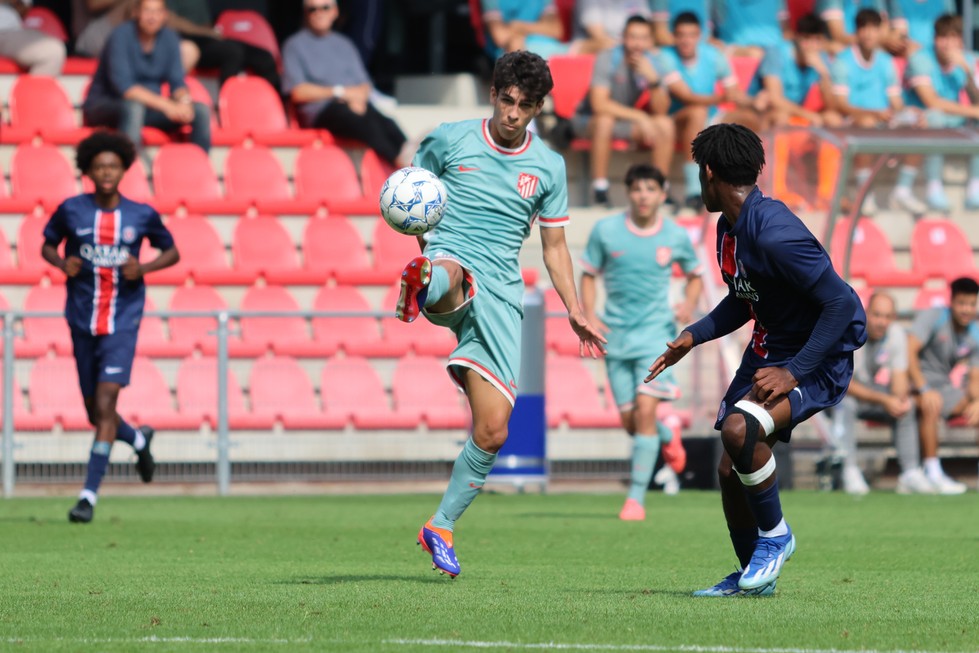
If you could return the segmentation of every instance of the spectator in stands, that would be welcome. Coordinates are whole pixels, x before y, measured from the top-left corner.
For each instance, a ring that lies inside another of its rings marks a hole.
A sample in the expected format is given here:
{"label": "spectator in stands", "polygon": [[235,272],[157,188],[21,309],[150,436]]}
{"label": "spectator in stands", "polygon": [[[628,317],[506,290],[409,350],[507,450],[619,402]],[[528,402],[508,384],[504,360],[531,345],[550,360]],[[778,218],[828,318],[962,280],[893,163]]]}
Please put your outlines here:
{"label": "spectator in stands", "polygon": [[814,87],[820,88],[823,98],[832,98],[832,84],[830,74],[830,62],[826,53],[827,29],[826,23],[813,13],[799,18],[792,40],[782,41],[778,46],[767,51],[761,63],[749,93],[764,90],[768,95],[773,123],[780,126],[799,121],[815,126],[838,126],[842,119],[838,114],[828,107],[821,111],[810,110],[803,106]]}
{"label": "spectator in stands", "polygon": [[[625,430],[633,439],[630,490],[619,517],[624,520],[643,520],[645,516],[644,502],[661,444],[666,464],[656,478],[670,494],[679,490],[676,474],[683,471],[686,455],[678,434],[656,416],[659,402],[679,399],[680,392],[670,369],[649,384],[643,384],[649,362],[664,343],[671,341],[677,333],[676,323],[689,324],[702,291],[701,266],[686,230],[658,213],[666,197],[666,179],[661,171],[647,164],[631,166],[625,177],[629,203],[628,211],[601,220],[592,229],[581,261],[582,273],[580,285],[581,304],[587,320],[605,334],[608,340],[605,358],[609,384]],[[686,276],[684,300],[675,307],[670,304],[670,282],[674,264],[678,264]],[[598,275],[603,276],[606,293],[603,315],[598,317],[596,301]]]}
{"label": "spectator in stands", "polygon": [[662,46],[674,45],[673,35],[671,27],[676,17],[681,13],[688,12],[695,14],[704,28],[703,37],[710,40],[712,30],[711,26],[712,18],[711,0],[649,0],[652,13],[652,22],[654,26],[654,38],[657,45]]}
{"label": "spectator in stands", "polygon": [[624,31],[629,18],[636,15],[651,20],[652,14],[647,0],[576,0],[577,31],[575,38],[576,50],[583,53],[599,53],[620,44],[620,38]]}
{"label": "spectator in stands", "polygon": [[[83,106],[85,124],[119,129],[138,145],[142,145],[141,130],[144,125],[172,132],[190,124],[190,140],[206,151],[210,149],[210,110],[205,104],[193,102],[186,85],[180,55],[179,36],[166,26],[167,10],[164,0],[137,0],[134,19],[123,23],[110,34]],[[170,86],[170,97],[161,96],[161,86],[166,81]]]}
{"label": "spectator in stands", "polygon": [[72,31],[75,41],[74,50],[78,55],[87,57],[98,58],[112,30],[130,17],[135,0],[72,0]]}
{"label": "spectator in stands", "polygon": [[891,23],[895,37],[906,45],[906,51],[893,53],[902,56],[909,55],[921,48],[926,48],[932,44],[933,31],[936,20],[944,15],[956,15],[957,11],[954,0],[891,0]]}
{"label": "spectator in stands", "polygon": [[[225,39],[215,29],[206,3],[199,0],[168,0],[169,16],[168,26],[178,32],[184,40],[189,41],[195,45],[198,53],[196,66],[202,68],[218,68],[220,83],[247,70],[265,79],[276,89],[280,89],[281,83],[274,55],[267,50],[233,39]],[[184,59],[185,71],[189,73],[195,66]]]}
{"label": "spectator in stands", "polygon": [[0,0],[0,57],[10,58],[31,74],[36,75],[55,76],[60,74],[66,57],[66,48],[64,43],[39,31],[24,28],[22,19],[30,7],[20,0]]}
{"label": "spectator in stands", "polygon": [[[956,128],[979,121],[979,90],[975,82],[977,54],[964,51],[961,17],[947,14],[935,21],[933,45],[919,49],[910,57],[905,73],[906,98],[909,105],[924,108],[928,126],[936,128]],[[950,208],[942,180],[944,157],[939,154],[926,157],[925,170],[927,182],[926,200],[929,208],[947,212]],[[979,209],[979,155],[970,159],[969,175],[965,203],[967,209]]]}
{"label": "spectator in stands", "polygon": [[380,113],[370,101],[372,83],[355,47],[347,37],[331,30],[339,12],[335,0],[304,0],[306,27],[285,41],[283,52],[284,75],[283,90],[298,107],[301,122],[306,126],[326,129],[336,136],[364,142],[384,159],[399,167],[407,166],[411,160],[404,151],[407,139],[394,120]]}
{"label": "spectator in stands", "polygon": [[762,56],[765,50],[777,46],[782,39],[788,17],[786,0],[754,0],[748,3],[741,0],[713,0],[713,16],[719,39],[730,47],[729,54],[739,56]]}
{"label": "spectator in stands", "polygon": [[519,50],[528,50],[545,58],[568,51],[568,45],[562,42],[564,31],[554,0],[481,0],[482,14],[486,38],[486,48],[489,55],[495,60],[504,53]]}
{"label": "spectator in stands", "polygon": [[[923,125],[923,116],[913,110],[905,111],[893,58],[881,49],[882,28],[883,20],[880,13],[872,9],[861,9],[856,16],[856,44],[838,54],[830,70],[834,89],[833,104],[852,126],[870,128]],[[892,208],[905,210],[917,216],[923,214],[927,207],[911,193],[921,157],[906,157],[898,175],[897,185],[891,194],[889,202]],[[856,185],[861,188],[870,178],[873,155],[859,155],[854,160]],[[862,206],[863,213],[870,216],[877,212],[877,205],[873,192],[868,192]]]}
{"label": "spectator in stands", "polygon": [[[176,264],[180,257],[173,238],[152,206],[131,201],[119,194],[118,186],[136,156],[134,146],[125,136],[98,131],[78,144],[77,167],[93,181],[95,191],[69,198],[59,206],[44,229],[43,259],[65,273],[67,290],[65,317],[70,327],[80,386],[89,420],[96,430],[90,454],[85,484],[77,503],[69,513],[69,521],[83,523],[91,522],[100,484],[106,471],[113,442],[118,439],[132,446],[137,455],[136,469],[144,483],[153,480],[154,460],[149,448],[154,430],[146,425],[136,429],[120,417],[116,409],[119,391],[129,383],[145,298],[145,275]],[[140,262],[140,248],[144,239],[161,253],[144,264]],[[65,259],[58,253],[64,243]]]}
{"label": "spectator in stands", "polygon": [[863,9],[872,9],[878,12],[882,18],[881,33],[881,42],[887,47],[889,37],[887,4],[886,0],[817,0],[814,11],[826,22],[829,32],[831,52],[838,52],[856,43],[856,14]]}
{"label": "spectator in stands", "polygon": [[834,411],[833,421],[844,459],[843,486],[845,491],[852,494],[865,494],[869,489],[857,464],[856,427],[858,418],[887,424],[891,427],[900,470],[897,488],[898,493],[931,493],[935,490],[920,467],[920,451],[916,417],[910,391],[907,332],[896,321],[896,307],[893,297],[885,292],[875,292],[869,299],[867,307],[867,343],[854,352],[854,375],[849,385],[847,395]]}
{"label": "spectator in stands", "polygon": [[[726,55],[720,50],[702,40],[702,29],[698,17],[689,11],[676,16],[673,29],[674,45],[662,49],[662,58],[668,62],[668,68],[678,72],[666,82],[672,99],[668,110],[675,124],[677,137],[681,143],[692,142],[695,136],[708,125],[723,122],[741,124],[755,131],[764,129],[765,96],[754,99],[748,97],[740,88]],[[689,148],[683,148],[684,158],[685,206],[698,213],[702,208],[699,167],[694,162]],[[734,108],[722,114],[717,108],[721,103],[733,103]],[[723,92],[715,92],[719,82]]]}
{"label": "spectator in stands", "polygon": [[[637,15],[629,18],[623,32],[622,45],[616,45],[599,54],[596,59],[589,91],[573,119],[575,131],[591,139],[591,174],[595,203],[609,205],[609,190],[608,173],[613,139],[628,139],[652,150],[652,165],[661,170],[669,170],[673,156],[675,137],[672,121],[664,114],[666,99],[662,86],[669,79],[672,69],[665,67],[664,59],[652,51],[652,26],[646,18]],[[648,90],[649,95],[648,108],[640,108],[636,105]]]}
{"label": "spectator in stands", "polygon": [[909,336],[909,370],[913,393],[916,397],[922,460],[925,474],[938,494],[960,494],[966,491],[965,485],[950,478],[944,471],[937,454],[939,420],[962,416],[970,426],[979,426],[979,327],[976,323],[976,307],[979,284],[973,279],[964,276],[950,283],[951,299],[949,308],[934,308],[919,313],[912,324]]}

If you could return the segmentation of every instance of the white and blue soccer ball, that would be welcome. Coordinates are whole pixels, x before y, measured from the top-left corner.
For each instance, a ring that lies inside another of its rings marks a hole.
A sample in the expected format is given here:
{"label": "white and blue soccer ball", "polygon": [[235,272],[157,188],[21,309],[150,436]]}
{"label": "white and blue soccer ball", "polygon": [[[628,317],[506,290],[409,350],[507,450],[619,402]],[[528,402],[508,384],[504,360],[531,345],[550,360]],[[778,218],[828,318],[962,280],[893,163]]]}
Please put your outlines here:
{"label": "white and blue soccer ball", "polygon": [[379,199],[381,216],[397,232],[408,235],[421,235],[435,228],[442,219],[448,199],[446,188],[438,176],[426,169],[415,167],[407,167],[396,171],[384,182]]}

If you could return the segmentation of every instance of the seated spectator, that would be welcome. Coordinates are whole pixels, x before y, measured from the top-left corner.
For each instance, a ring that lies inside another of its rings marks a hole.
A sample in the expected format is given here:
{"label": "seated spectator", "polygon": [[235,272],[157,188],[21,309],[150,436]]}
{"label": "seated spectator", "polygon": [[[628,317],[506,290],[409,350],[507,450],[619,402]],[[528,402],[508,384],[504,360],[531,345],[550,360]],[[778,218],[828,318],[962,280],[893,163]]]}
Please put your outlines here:
{"label": "seated spectator", "polygon": [[712,32],[711,21],[712,14],[711,5],[711,0],[650,0],[650,5],[652,12],[652,21],[654,28],[654,39],[657,45],[662,46],[674,45],[673,36],[671,29],[673,22],[678,15],[685,12],[693,13],[704,27],[703,37],[709,40]]}
{"label": "seated spectator", "polygon": [[[168,132],[176,131],[185,125],[190,125],[190,140],[205,150],[210,149],[210,109],[202,103],[194,103],[186,86],[180,56],[179,35],[165,26],[168,14],[164,0],[136,0],[134,19],[125,22],[112,31],[104,49],[83,107],[84,122],[91,126],[105,126],[118,129],[138,145],[142,144],[141,131],[143,126],[152,126]],[[170,98],[160,94],[163,81],[170,85]]]}
{"label": "seated spectator", "polygon": [[930,494],[935,490],[920,467],[920,451],[916,417],[910,391],[907,333],[896,321],[896,309],[894,299],[886,292],[875,292],[867,303],[867,341],[864,346],[854,352],[854,372],[845,398],[834,411],[833,422],[844,460],[843,475],[844,490],[852,494],[865,494],[868,488],[857,463],[855,434],[857,418],[885,423],[891,427],[900,470],[897,491],[904,494],[921,493]]}
{"label": "seated spectator", "polygon": [[782,40],[788,13],[785,0],[755,0],[748,2],[741,0],[713,0],[713,17],[719,39],[730,47],[729,54],[733,56],[762,56],[766,49],[774,47]]}
{"label": "seated spectator", "polygon": [[[880,13],[872,9],[861,9],[856,16],[856,44],[838,54],[831,68],[834,95],[832,100],[836,108],[852,126],[868,128],[904,125],[923,125],[923,117],[919,118],[917,112],[905,111],[893,58],[881,49],[882,27],[883,20]],[[922,215],[927,207],[911,193],[921,160],[921,156],[907,156],[899,171],[897,184],[890,197],[891,208],[906,210],[914,215]],[[856,185],[860,188],[870,179],[873,155],[858,155],[854,160]],[[868,192],[863,202],[862,211],[865,215],[872,215],[878,211],[873,192]]]}
{"label": "seated spectator", "polygon": [[233,39],[225,39],[215,29],[206,3],[199,0],[168,0],[169,10],[169,27],[179,33],[183,39],[195,44],[198,54],[196,64],[184,60],[185,71],[189,73],[194,67],[218,69],[220,83],[247,70],[265,79],[276,89],[280,88],[281,83],[274,56],[267,50]]}
{"label": "seated spectator", "polygon": [[[652,52],[652,25],[643,16],[633,16],[626,23],[621,46],[615,46],[599,54],[596,59],[589,91],[573,119],[575,131],[591,139],[591,173],[595,203],[609,205],[609,188],[608,173],[613,139],[627,139],[652,149],[652,165],[661,170],[670,170],[675,141],[673,125],[664,112],[666,100],[662,87],[672,69],[664,67],[663,59]],[[647,90],[650,94],[649,110],[635,106]]]}
{"label": "seated spectator", "polygon": [[482,15],[486,36],[486,50],[494,60],[504,53],[519,50],[528,50],[545,58],[568,51],[568,45],[562,42],[564,29],[553,0],[481,0]]}
{"label": "seated spectator", "polygon": [[129,18],[134,4],[134,0],[72,0],[71,8],[72,20],[72,34],[75,40],[74,45],[75,54],[86,57],[98,58],[112,30]]}
{"label": "seated spectator", "polygon": [[966,486],[946,476],[937,454],[939,420],[962,416],[970,426],[979,426],[979,328],[976,324],[976,306],[979,284],[971,278],[964,277],[955,280],[950,284],[951,300],[949,308],[934,308],[919,313],[914,321],[909,334],[909,367],[911,382],[917,405],[921,452],[925,474],[938,494],[960,494],[965,492]]}
{"label": "seated spectator", "polygon": [[577,32],[575,36],[575,49],[582,53],[598,53],[618,45],[629,18],[636,15],[650,20],[652,16],[647,0],[576,0]]}
{"label": "seated spectator", "polygon": [[778,46],[767,51],[761,63],[749,93],[756,93],[763,90],[768,94],[773,125],[781,126],[800,121],[813,126],[838,126],[841,121],[840,115],[828,108],[821,111],[813,111],[803,106],[814,85],[820,89],[824,98],[832,98],[832,84],[829,71],[830,63],[826,53],[827,29],[826,22],[812,13],[799,18],[792,40],[788,41],[783,40]]}
{"label": "seated spectator", "polygon": [[920,49],[931,45],[935,21],[943,15],[957,15],[955,0],[891,0],[891,23],[895,37],[905,45],[905,50],[900,52],[893,52],[897,56],[907,56]]}
{"label": "seated spectator", "polygon": [[55,76],[60,74],[66,57],[66,48],[64,43],[39,31],[24,28],[22,20],[30,7],[20,0],[0,0],[0,56],[11,59],[31,74],[36,75]]}
{"label": "seated spectator", "polygon": [[830,45],[830,51],[836,53],[856,43],[856,14],[863,9],[872,9],[878,12],[882,18],[881,33],[881,41],[885,48],[890,50],[889,44],[888,13],[886,0],[816,0],[815,11],[826,23],[829,31]]}
{"label": "seated spectator", "polygon": [[[935,22],[933,44],[918,50],[910,57],[905,73],[906,98],[909,105],[925,108],[928,127],[937,128],[957,128],[979,120],[979,93],[975,81],[977,54],[964,51],[961,17],[953,15],[943,15]],[[926,200],[929,208],[947,212],[950,208],[942,180],[944,157],[939,154],[926,157],[925,170],[927,182]],[[971,158],[965,204],[967,209],[979,209],[979,155]],[[959,100],[964,93],[967,103]]]}
{"label": "seated spectator", "polygon": [[335,0],[303,0],[307,26],[286,41],[283,50],[284,75],[283,90],[298,107],[299,116],[304,125],[328,130],[335,136],[354,139],[365,143],[383,158],[398,167],[405,167],[411,161],[404,149],[406,137],[395,122],[378,111],[370,101],[372,83],[355,47],[347,37],[331,30],[339,12]]}
{"label": "seated spectator", "polygon": [[[722,51],[703,41],[701,25],[695,13],[685,12],[675,18],[673,31],[674,45],[662,49],[663,58],[669,62],[669,67],[679,73],[669,81],[668,87],[672,100],[668,110],[675,124],[677,136],[681,143],[688,143],[709,124],[721,122],[739,123],[757,132],[763,128],[764,95],[757,100],[748,97],[740,88],[728,60]],[[699,213],[703,208],[698,165],[693,161],[691,149],[686,147],[682,149],[684,157],[685,207]],[[717,106],[723,103],[733,103],[735,108],[725,113],[720,113]],[[723,92],[715,92],[719,82]]]}

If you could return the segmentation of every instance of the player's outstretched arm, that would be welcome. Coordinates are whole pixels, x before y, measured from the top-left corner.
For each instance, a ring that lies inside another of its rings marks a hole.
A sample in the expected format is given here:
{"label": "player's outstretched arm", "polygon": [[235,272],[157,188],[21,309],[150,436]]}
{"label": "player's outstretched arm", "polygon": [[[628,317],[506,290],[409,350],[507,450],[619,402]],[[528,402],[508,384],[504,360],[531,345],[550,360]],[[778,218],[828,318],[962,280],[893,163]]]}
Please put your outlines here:
{"label": "player's outstretched arm", "polygon": [[685,330],[679,334],[675,340],[667,343],[667,349],[652,364],[649,368],[649,374],[645,377],[644,382],[647,383],[655,378],[667,368],[679,362],[694,346],[694,340],[692,334]]}

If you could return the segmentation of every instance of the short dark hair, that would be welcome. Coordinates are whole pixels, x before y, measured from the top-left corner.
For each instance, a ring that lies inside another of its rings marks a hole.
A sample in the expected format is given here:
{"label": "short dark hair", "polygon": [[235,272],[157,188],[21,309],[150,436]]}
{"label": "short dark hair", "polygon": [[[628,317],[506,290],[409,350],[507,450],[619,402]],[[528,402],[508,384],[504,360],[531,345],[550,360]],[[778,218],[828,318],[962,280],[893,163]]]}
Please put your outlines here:
{"label": "short dark hair", "polygon": [[695,25],[698,27],[702,27],[700,19],[694,12],[684,11],[675,16],[672,26],[674,30],[681,25]]}
{"label": "short dark hair", "polygon": [[701,167],[709,166],[711,170],[720,180],[735,185],[751,185],[757,182],[757,178],[765,164],[765,151],[761,140],[757,134],[742,125],[727,123],[722,123],[707,127],[696,136],[691,147],[694,161]]}
{"label": "short dark hair", "polygon": [[881,26],[883,21],[881,15],[877,10],[870,8],[864,8],[857,13],[855,19],[855,25],[856,29],[860,29],[866,26],[873,26],[877,27]]}
{"label": "short dark hair", "polygon": [[646,26],[652,28],[652,24],[650,20],[643,16],[638,14],[636,14],[629,17],[626,22],[624,26],[623,31],[627,30],[631,25],[636,24],[641,24]]}
{"label": "short dark hair", "polygon": [[829,36],[827,23],[819,15],[811,13],[799,18],[796,25],[796,34],[804,36]]}
{"label": "short dark hair", "polygon": [[545,60],[538,55],[527,51],[514,51],[502,55],[497,61],[494,68],[492,85],[498,93],[515,86],[535,102],[540,102],[550,93],[553,87],[553,80],[548,66]]}
{"label": "short dark hair", "polygon": [[124,135],[103,130],[97,130],[79,143],[76,153],[76,163],[80,171],[86,173],[90,168],[95,157],[102,152],[113,152],[121,159],[125,171],[130,168],[136,157],[136,152],[133,143]]}
{"label": "short dark hair", "polygon": [[963,294],[972,295],[979,295],[979,283],[971,277],[960,277],[951,282],[950,287],[950,295],[953,300],[955,296]]}
{"label": "short dark hair", "polygon": [[625,177],[625,184],[627,188],[632,186],[633,183],[638,180],[652,180],[659,184],[660,188],[665,188],[666,180],[663,172],[653,165],[646,163],[639,163],[631,166],[628,170]]}
{"label": "short dark hair", "polygon": [[963,36],[963,24],[962,19],[959,15],[945,14],[936,19],[934,26],[934,35],[939,37],[948,36]]}

